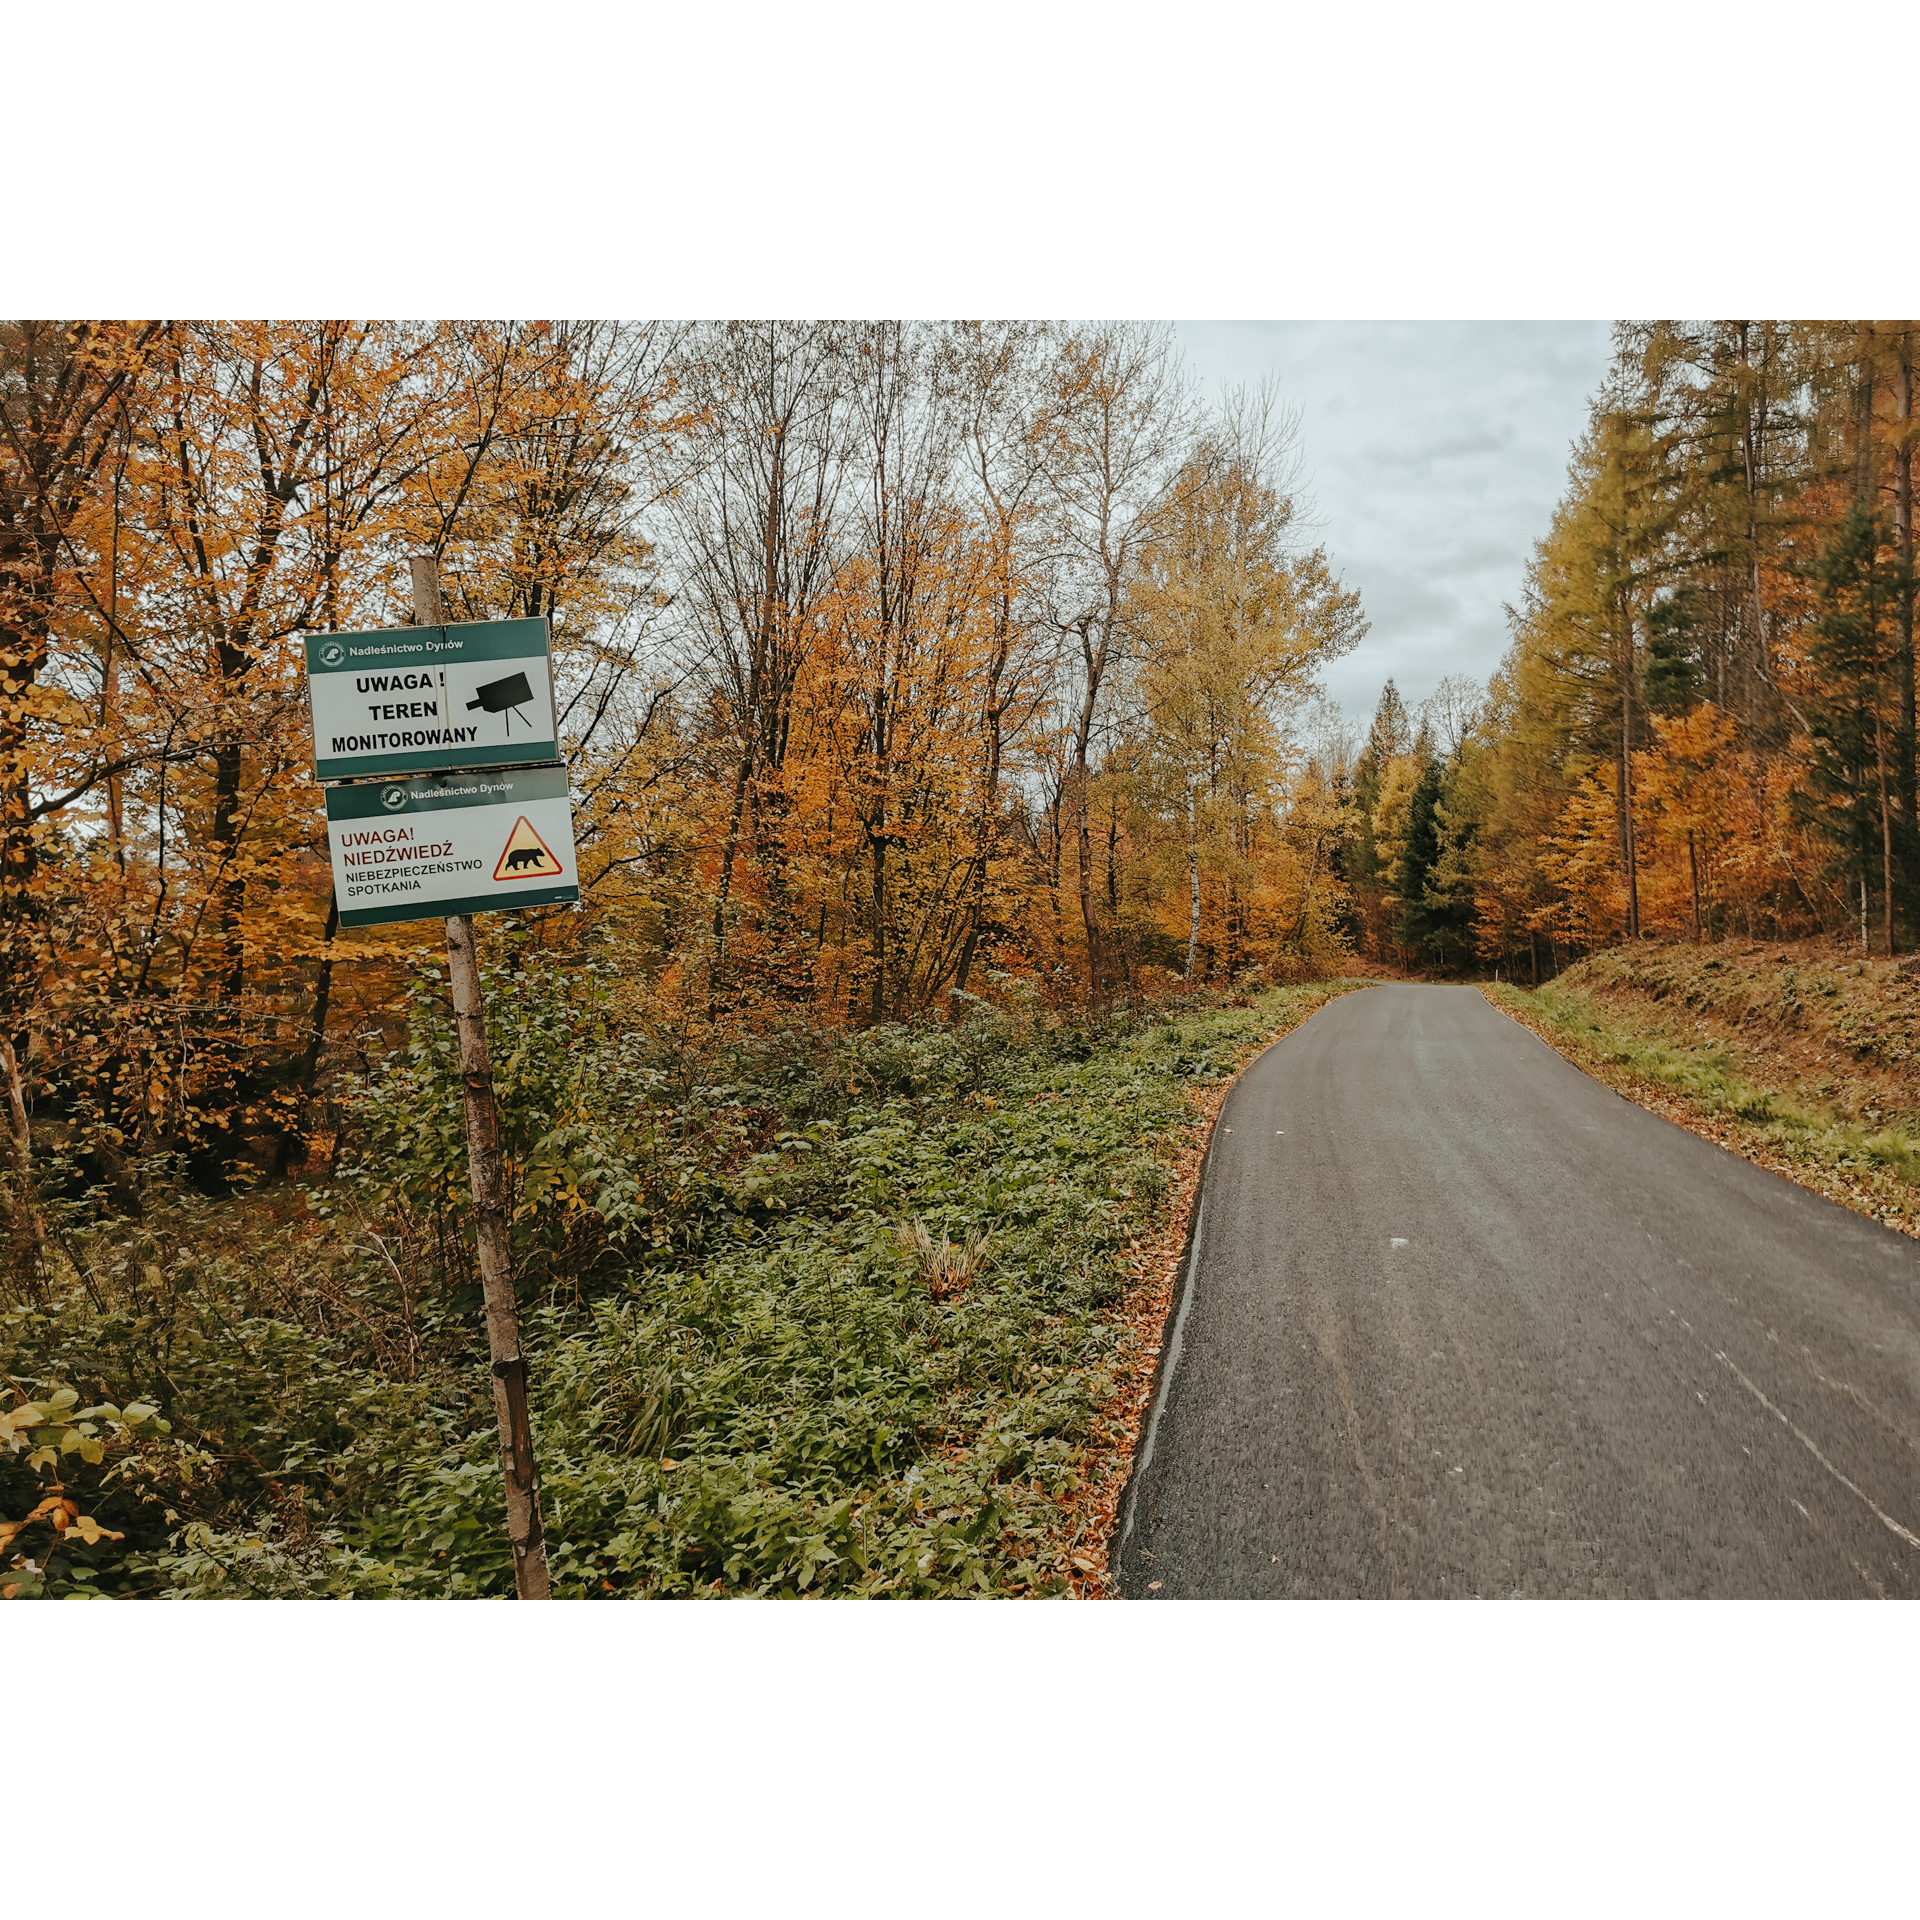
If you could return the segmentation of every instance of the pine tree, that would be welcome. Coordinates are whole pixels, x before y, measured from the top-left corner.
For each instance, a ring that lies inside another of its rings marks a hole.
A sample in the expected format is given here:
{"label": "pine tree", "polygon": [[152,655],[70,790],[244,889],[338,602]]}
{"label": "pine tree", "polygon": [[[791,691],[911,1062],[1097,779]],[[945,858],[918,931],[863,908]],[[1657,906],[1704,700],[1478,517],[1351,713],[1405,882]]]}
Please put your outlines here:
{"label": "pine tree", "polygon": [[1864,941],[1866,904],[1878,868],[1885,942],[1891,951],[1897,883],[1891,786],[1896,660],[1895,615],[1908,588],[1904,556],[1865,501],[1857,500],[1810,572],[1821,609],[1811,624],[1810,658],[1819,688],[1808,709],[1811,750],[1803,781],[1801,811],[1833,850],[1827,872],[1850,880],[1859,890]]}
{"label": "pine tree", "polygon": [[1377,889],[1382,883],[1382,865],[1371,822],[1381,797],[1382,781],[1393,760],[1411,750],[1412,734],[1407,709],[1394,681],[1390,678],[1381,692],[1365,746],[1354,766],[1352,790],[1353,828],[1342,849],[1342,871],[1349,884],[1358,889]]}
{"label": "pine tree", "polygon": [[1436,930],[1426,903],[1429,881],[1442,849],[1436,810],[1442,793],[1442,768],[1424,727],[1413,751],[1415,778],[1408,804],[1405,830],[1391,874],[1390,882],[1403,944],[1417,951],[1431,950]]}

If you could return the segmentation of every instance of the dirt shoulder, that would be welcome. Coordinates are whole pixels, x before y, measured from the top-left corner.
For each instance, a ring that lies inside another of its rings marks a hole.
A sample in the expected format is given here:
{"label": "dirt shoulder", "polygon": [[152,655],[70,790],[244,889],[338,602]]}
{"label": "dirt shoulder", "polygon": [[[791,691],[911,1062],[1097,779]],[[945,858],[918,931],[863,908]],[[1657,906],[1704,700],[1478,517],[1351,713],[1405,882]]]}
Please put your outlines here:
{"label": "dirt shoulder", "polygon": [[1920,1238],[1920,976],[1897,962],[1867,959],[1835,942],[1726,943],[1704,948],[1647,945],[1597,954],[1535,991],[1500,985],[1482,987],[1487,998],[1596,1079],[1692,1131],[1889,1226]]}

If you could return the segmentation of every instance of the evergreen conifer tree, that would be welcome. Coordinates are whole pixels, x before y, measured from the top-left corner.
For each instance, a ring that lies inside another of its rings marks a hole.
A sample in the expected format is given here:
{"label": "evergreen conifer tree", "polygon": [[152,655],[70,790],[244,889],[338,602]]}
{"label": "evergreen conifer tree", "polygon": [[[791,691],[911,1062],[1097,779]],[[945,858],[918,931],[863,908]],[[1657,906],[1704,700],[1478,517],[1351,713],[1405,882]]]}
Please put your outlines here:
{"label": "evergreen conifer tree", "polygon": [[1897,821],[1890,789],[1897,735],[1893,695],[1896,664],[1895,613],[1907,588],[1906,561],[1865,501],[1857,501],[1810,571],[1821,607],[1811,626],[1809,653],[1818,688],[1807,712],[1812,745],[1799,796],[1801,812],[1833,849],[1827,872],[1860,888],[1863,901],[1878,885],[1889,947],[1895,906],[1903,892],[1902,873],[1914,865]]}

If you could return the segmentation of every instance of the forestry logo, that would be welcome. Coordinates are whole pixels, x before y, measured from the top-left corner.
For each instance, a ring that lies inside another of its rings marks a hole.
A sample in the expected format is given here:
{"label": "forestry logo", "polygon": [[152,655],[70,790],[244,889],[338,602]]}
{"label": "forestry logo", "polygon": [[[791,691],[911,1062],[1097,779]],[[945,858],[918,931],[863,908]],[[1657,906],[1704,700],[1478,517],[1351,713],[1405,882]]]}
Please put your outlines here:
{"label": "forestry logo", "polygon": [[407,795],[404,786],[397,785],[389,787],[383,794],[381,803],[390,810],[397,809],[406,803]]}
{"label": "forestry logo", "polygon": [[340,641],[329,641],[320,648],[319,657],[321,664],[328,667],[338,666],[345,658],[345,647]]}
{"label": "forestry logo", "polygon": [[552,878],[563,874],[563,864],[546,845],[525,815],[520,815],[517,820],[493,873],[494,881],[537,877]]}

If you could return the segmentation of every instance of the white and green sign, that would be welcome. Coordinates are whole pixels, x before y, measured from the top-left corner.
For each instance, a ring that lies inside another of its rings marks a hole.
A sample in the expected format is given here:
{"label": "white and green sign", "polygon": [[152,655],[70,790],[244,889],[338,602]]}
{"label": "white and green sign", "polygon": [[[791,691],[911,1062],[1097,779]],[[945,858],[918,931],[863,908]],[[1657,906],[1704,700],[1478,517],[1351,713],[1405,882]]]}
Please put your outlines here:
{"label": "white and green sign", "polygon": [[522,619],[308,636],[305,643],[317,773],[321,781],[444,770],[552,764],[560,758],[546,619]]}
{"label": "white and green sign", "polygon": [[328,788],[326,799],[332,865],[341,924],[344,928],[577,901],[580,892],[565,768],[538,768],[505,772],[470,772]]}

